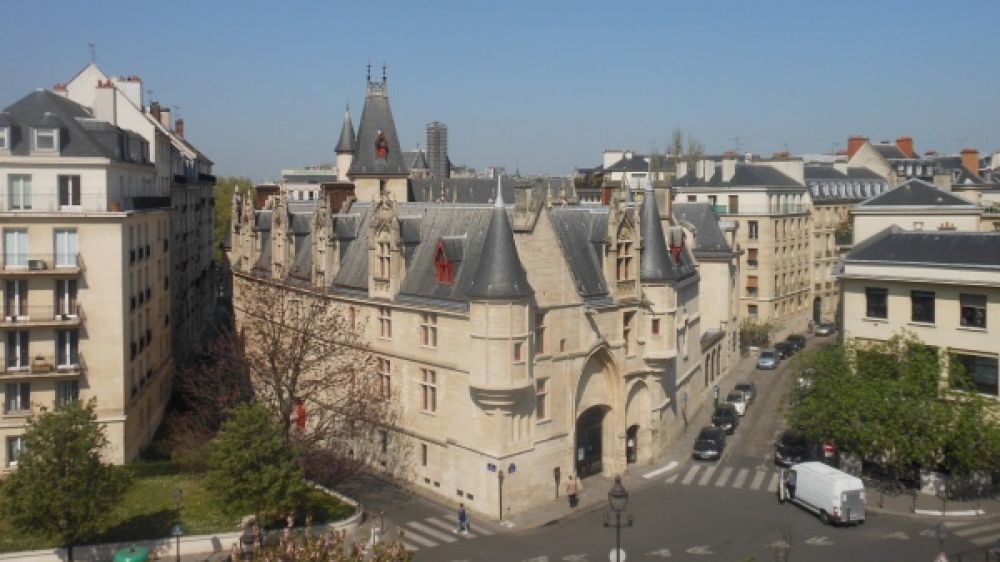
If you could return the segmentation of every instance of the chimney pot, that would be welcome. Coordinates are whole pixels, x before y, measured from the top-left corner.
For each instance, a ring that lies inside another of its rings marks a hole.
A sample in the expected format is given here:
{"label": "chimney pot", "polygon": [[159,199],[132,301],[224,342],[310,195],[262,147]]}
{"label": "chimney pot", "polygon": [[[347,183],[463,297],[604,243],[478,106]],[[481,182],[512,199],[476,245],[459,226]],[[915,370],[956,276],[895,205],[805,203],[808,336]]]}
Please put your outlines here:
{"label": "chimney pot", "polygon": [[908,136],[901,136],[896,139],[896,144],[900,151],[908,158],[915,158],[915,153],[913,147],[913,139]]}
{"label": "chimney pot", "polygon": [[175,122],[175,131],[178,136],[182,139],[184,139],[184,122],[183,118],[178,118]]}
{"label": "chimney pot", "polygon": [[868,138],[863,136],[857,135],[853,135],[848,138],[847,147],[847,155],[850,159],[861,147],[864,143],[868,141]]}
{"label": "chimney pot", "polygon": [[979,151],[974,148],[964,148],[961,152],[961,159],[963,167],[975,176],[979,176]]}

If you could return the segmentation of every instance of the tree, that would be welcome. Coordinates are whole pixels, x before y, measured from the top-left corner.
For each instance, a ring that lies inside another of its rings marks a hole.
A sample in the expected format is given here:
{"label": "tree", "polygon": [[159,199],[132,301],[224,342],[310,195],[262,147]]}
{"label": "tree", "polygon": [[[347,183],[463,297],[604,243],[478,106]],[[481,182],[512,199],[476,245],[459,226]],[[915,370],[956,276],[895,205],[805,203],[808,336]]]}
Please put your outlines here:
{"label": "tree", "polygon": [[688,164],[688,170],[693,171],[697,163],[703,156],[705,151],[704,146],[697,138],[690,134],[687,135],[687,146],[686,157]]}
{"label": "tree", "polygon": [[56,538],[67,548],[67,559],[72,560],[72,547],[99,532],[108,515],[121,497],[129,483],[127,474],[101,460],[101,451],[108,443],[103,426],[97,422],[95,400],[91,399],[85,406],[75,403],[55,411],[42,410],[39,415],[29,419],[24,438],[24,447],[18,459],[18,468],[5,479],[0,490],[0,507],[5,518],[17,529],[27,532],[41,532]]}
{"label": "tree", "polygon": [[778,328],[775,324],[765,321],[746,320],[740,324],[740,342],[741,346],[763,347],[769,344],[771,339],[771,334]]}
{"label": "tree", "polygon": [[258,523],[264,521],[260,516],[291,510],[303,505],[309,489],[302,470],[297,463],[296,456],[279,423],[267,409],[256,403],[245,403],[236,406],[211,446],[209,460],[208,482],[224,503],[227,511],[256,514]]}
{"label": "tree", "polygon": [[676,170],[676,165],[681,159],[684,153],[684,134],[682,130],[678,128],[676,128],[672,131],[670,143],[667,150],[667,155],[672,159]]}
{"label": "tree", "polygon": [[[402,541],[402,532],[400,532],[400,540],[386,540],[369,548],[367,553],[363,545],[346,541],[343,532],[333,532],[315,539],[308,524],[304,534],[287,538],[283,536],[279,545],[257,549],[253,559],[257,562],[410,562],[413,558],[412,552],[407,551]],[[235,547],[231,557],[235,560],[241,559],[239,549]]]}
{"label": "tree", "polygon": [[214,215],[213,240],[215,252],[216,263],[222,263],[221,246],[230,226],[233,197],[234,193],[238,192],[246,195],[250,194],[253,188],[253,183],[249,178],[232,176],[217,177],[214,193]]}

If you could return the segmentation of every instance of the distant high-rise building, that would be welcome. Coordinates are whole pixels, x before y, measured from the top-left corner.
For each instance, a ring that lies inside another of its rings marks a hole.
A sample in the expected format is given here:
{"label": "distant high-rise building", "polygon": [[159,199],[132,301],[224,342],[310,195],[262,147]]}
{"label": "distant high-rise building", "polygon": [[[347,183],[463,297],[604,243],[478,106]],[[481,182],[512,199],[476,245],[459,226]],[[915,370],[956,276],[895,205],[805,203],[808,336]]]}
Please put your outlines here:
{"label": "distant high-rise building", "polygon": [[426,142],[430,168],[432,176],[436,178],[443,179],[448,178],[450,174],[447,141],[447,126],[443,123],[435,121],[428,124],[426,130]]}

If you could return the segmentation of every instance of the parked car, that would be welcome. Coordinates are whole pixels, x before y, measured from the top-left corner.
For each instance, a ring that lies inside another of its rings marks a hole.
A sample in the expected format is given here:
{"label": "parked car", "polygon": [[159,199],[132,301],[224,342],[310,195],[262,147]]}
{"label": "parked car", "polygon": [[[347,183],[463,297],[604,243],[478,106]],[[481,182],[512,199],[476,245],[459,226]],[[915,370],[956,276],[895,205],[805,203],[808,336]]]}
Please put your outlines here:
{"label": "parked car", "polygon": [[799,334],[792,334],[787,337],[785,341],[792,345],[795,349],[795,351],[799,351],[805,348],[806,344],[806,336]]}
{"label": "parked car", "polygon": [[733,391],[726,396],[725,402],[734,405],[738,414],[741,416],[745,415],[747,406],[746,395],[741,391]]}
{"label": "parked car", "polygon": [[773,349],[765,349],[760,352],[756,365],[758,369],[771,370],[776,369],[780,360],[775,350]]}
{"label": "parked car", "polygon": [[746,397],[747,406],[748,405],[752,404],[756,397],[756,387],[754,382],[750,381],[740,381],[735,386],[735,390],[743,392]]}
{"label": "parked car", "polygon": [[791,501],[817,514],[824,524],[859,524],[864,522],[866,514],[866,496],[863,482],[858,478],[819,462],[808,462],[793,465],[779,484],[778,495],[779,502]]}
{"label": "parked car", "polygon": [[774,464],[781,466],[788,466],[807,461],[812,460],[816,457],[815,444],[810,441],[804,434],[794,430],[785,430],[774,444],[775,449],[774,458]]}
{"label": "parked car", "polygon": [[778,342],[774,344],[774,348],[780,360],[789,359],[795,352],[794,346],[788,343],[783,341],[784,342]]}
{"label": "parked car", "polygon": [[836,333],[836,324],[832,323],[821,323],[816,325],[814,329],[814,334],[818,336],[828,336]]}
{"label": "parked car", "polygon": [[701,460],[718,460],[724,451],[726,439],[726,434],[724,430],[716,427],[704,427],[700,431],[694,444],[692,456],[696,459]]}
{"label": "parked car", "polygon": [[724,430],[729,434],[733,434],[739,423],[739,415],[734,404],[722,403],[717,406],[712,417],[712,422],[713,426]]}

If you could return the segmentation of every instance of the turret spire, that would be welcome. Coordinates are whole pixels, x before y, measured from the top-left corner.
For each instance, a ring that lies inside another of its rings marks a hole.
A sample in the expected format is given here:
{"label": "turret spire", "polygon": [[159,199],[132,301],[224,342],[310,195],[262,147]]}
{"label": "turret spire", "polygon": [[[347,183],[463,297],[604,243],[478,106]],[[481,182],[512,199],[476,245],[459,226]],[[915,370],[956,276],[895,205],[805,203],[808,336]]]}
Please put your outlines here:
{"label": "turret spire", "polygon": [[497,184],[495,202],[495,208],[503,208],[504,204],[502,196],[501,181],[501,175],[498,174],[497,180]]}
{"label": "turret spire", "polygon": [[677,275],[667,249],[663,229],[661,223],[655,194],[650,183],[646,183],[640,211],[640,225],[642,244],[640,260],[640,277],[643,282],[662,282],[676,279]]}
{"label": "turret spire", "polygon": [[497,194],[490,222],[483,245],[479,264],[469,291],[469,296],[475,298],[498,299],[518,299],[530,297],[533,291],[528,282],[526,274],[518,255],[509,218],[503,203],[500,178],[498,176]]}

